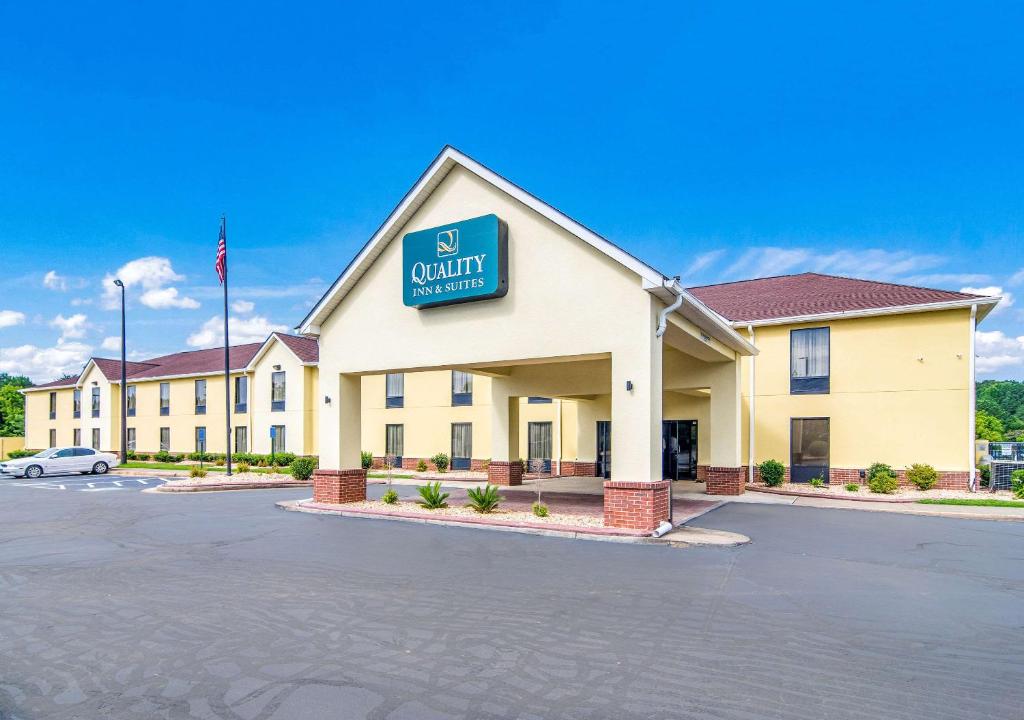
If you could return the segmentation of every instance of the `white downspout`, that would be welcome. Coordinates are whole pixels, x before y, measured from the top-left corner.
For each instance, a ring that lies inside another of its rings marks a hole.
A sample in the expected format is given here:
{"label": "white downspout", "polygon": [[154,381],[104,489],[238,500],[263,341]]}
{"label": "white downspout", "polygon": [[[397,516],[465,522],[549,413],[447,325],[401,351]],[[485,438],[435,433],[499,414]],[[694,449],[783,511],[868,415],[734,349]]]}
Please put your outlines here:
{"label": "white downspout", "polygon": [[659,314],[658,325],[656,331],[656,337],[661,338],[667,330],[668,315],[680,308],[683,302],[683,295],[681,291],[677,293],[675,286],[678,278],[672,279],[663,279],[663,286],[671,293],[675,296],[675,300],[669,305],[664,308]]}
{"label": "white downspout", "polygon": [[[751,355],[749,359],[750,364],[749,373],[749,400],[748,423],[748,483],[754,484],[755,444],[756,427],[755,420],[755,406],[756,402],[755,381],[755,367],[756,355]],[[754,329],[752,325],[748,324],[747,328],[750,344],[755,345]]]}
{"label": "white downspout", "polygon": [[975,449],[976,421],[976,368],[975,356],[977,313],[977,305],[973,304],[971,308],[969,351],[969,462],[969,488],[972,492],[977,490]]}

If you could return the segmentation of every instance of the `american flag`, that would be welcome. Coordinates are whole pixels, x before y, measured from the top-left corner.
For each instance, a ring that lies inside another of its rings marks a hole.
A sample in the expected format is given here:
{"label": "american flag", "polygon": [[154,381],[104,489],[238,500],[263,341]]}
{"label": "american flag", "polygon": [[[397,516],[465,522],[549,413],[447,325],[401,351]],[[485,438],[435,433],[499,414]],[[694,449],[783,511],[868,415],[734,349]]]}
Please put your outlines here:
{"label": "american flag", "polygon": [[225,283],[227,269],[226,256],[226,243],[225,220],[222,219],[219,237],[218,248],[216,257],[215,268],[221,284]]}

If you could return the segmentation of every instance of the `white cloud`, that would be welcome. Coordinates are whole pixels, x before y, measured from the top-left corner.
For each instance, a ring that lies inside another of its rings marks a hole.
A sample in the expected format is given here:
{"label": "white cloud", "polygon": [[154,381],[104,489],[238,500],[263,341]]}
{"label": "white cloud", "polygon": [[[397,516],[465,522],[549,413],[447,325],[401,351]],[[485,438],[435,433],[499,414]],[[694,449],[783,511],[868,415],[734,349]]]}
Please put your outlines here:
{"label": "white cloud", "polygon": [[968,273],[933,273],[935,274],[916,275],[905,278],[904,281],[911,284],[935,287],[988,283],[992,280],[991,276],[986,274]]}
{"label": "white cloud", "polygon": [[1024,268],[1021,268],[1008,279],[1007,284],[1014,286],[1024,284]]}
{"label": "white cloud", "polygon": [[43,282],[45,287],[52,290],[63,291],[67,291],[67,280],[65,277],[61,276],[54,270],[50,270],[44,275]]}
{"label": "white cloud", "polygon": [[[287,326],[272,323],[265,317],[256,315],[245,318],[230,316],[230,341],[232,345],[264,341],[271,332],[287,332]],[[199,348],[215,347],[223,343],[223,317],[215,316],[206,321],[198,331],[188,337],[186,341],[189,346]]]}
{"label": "white cloud", "polygon": [[113,351],[120,352],[121,348],[121,340],[120,336],[110,336],[103,339],[101,344],[101,348],[108,351]]}
{"label": "white cloud", "polygon": [[49,324],[61,331],[61,340],[72,339],[79,339],[85,336],[88,327],[87,316],[80,313],[68,317],[58,314]]}
{"label": "white cloud", "polygon": [[88,306],[93,304],[93,298],[75,298],[71,300],[71,305],[74,307],[84,306]]}
{"label": "white cloud", "polygon": [[984,296],[1002,296],[1002,299],[991,312],[992,315],[1003,312],[1014,305],[1014,298],[1012,293],[1005,291],[1002,287],[996,286],[976,287],[966,286],[960,288],[960,292]]}
{"label": "white cloud", "polygon": [[237,300],[231,303],[231,309],[240,314],[246,314],[251,313],[254,309],[255,305],[253,302],[245,300]]}
{"label": "white cloud", "polygon": [[991,331],[976,331],[975,337],[976,357],[976,369],[979,374],[990,374],[1017,366],[1024,365],[1024,336],[1010,337],[1000,330]]}
{"label": "white cloud", "polygon": [[917,273],[937,267],[946,261],[943,256],[880,249],[846,250],[824,253],[805,248],[755,247],[747,250],[724,272],[727,278],[758,278],[806,271],[884,280],[893,280],[909,273]]}
{"label": "white cloud", "polygon": [[14,347],[0,348],[0,372],[4,372],[28,376],[36,382],[46,382],[57,378],[65,374],[74,374],[79,373],[91,354],[92,348],[84,343],[58,341],[55,347],[43,348],[30,344]]}
{"label": "white cloud", "polygon": [[0,310],[0,328],[10,327],[24,323],[26,317],[24,313],[11,310]]}
{"label": "white cloud", "polygon": [[719,249],[700,254],[694,260],[688,268],[684,272],[684,277],[690,277],[695,275],[717,262],[725,253],[725,249]]}
{"label": "white cloud", "polygon": [[165,257],[149,256],[130,261],[113,273],[108,273],[103,279],[103,305],[108,309],[115,309],[119,307],[120,297],[120,289],[112,283],[115,278],[119,278],[124,284],[126,289],[138,287],[144,290],[141,300],[147,306],[156,309],[176,308],[193,309],[199,307],[199,303],[190,297],[178,297],[178,290],[170,284],[182,281],[186,278],[175,272],[169,259]]}
{"label": "white cloud", "polygon": [[197,309],[200,305],[197,301],[190,297],[179,297],[179,291],[173,287],[167,287],[158,289],[148,290],[141,296],[140,301],[143,305],[155,309],[166,309],[170,308],[191,309]]}

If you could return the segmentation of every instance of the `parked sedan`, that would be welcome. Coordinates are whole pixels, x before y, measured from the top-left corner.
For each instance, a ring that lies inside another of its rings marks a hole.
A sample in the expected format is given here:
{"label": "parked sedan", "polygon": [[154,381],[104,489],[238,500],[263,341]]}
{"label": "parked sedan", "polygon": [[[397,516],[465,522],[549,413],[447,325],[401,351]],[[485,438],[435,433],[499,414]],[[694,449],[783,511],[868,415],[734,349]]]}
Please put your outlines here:
{"label": "parked sedan", "polygon": [[119,465],[119,460],[116,454],[97,451],[91,448],[81,447],[67,447],[65,448],[50,448],[32,456],[0,462],[0,474],[6,474],[34,479],[46,474],[64,474],[76,472],[102,474],[107,472],[110,468]]}

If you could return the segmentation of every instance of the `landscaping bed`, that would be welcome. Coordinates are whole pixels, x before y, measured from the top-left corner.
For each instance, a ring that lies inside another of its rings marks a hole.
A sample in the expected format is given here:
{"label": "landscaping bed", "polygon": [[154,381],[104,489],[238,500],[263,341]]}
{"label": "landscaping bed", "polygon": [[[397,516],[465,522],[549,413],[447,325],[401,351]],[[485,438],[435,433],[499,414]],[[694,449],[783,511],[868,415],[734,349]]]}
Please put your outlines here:
{"label": "landscaping bed", "polygon": [[746,485],[746,489],[750,491],[801,497],[814,497],[843,500],[875,502],[912,503],[926,500],[931,501],[980,500],[984,499],[1006,501],[1011,501],[1015,499],[1010,491],[998,491],[993,493],[984,487],[973,493],[967,490],[933,489],[922,491],[913,486],[900,486],[894,492],[887,494],[871,492],[866,485],[860,486],[858,491],[846,491],[842,485],[828,485],[818,488],[806,483],[784,483],[775,487],[769,487],[763,484]]}
{"label": "landscaping bed", "polygon": [[223,475],[209,476],[201,478],[187,477],[168,481],[156,489],[161,492],[192,492],[218,490],[262,489],[299,487],[309,487],[313,484],[311,480],[298,480],[289,474],[277,473],[249,472],[229,476]]}

